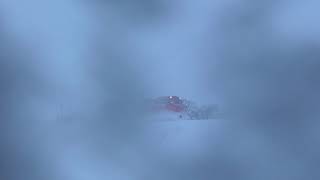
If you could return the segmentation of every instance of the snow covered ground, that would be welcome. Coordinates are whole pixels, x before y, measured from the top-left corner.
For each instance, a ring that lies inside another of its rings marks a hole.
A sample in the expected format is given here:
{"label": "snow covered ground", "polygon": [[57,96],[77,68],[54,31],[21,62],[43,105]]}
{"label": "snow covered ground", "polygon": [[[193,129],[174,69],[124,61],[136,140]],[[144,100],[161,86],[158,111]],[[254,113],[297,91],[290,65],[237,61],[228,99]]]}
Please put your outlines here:
{"label": "snow covered ground", "polygon": [[224,128],[225,121],[221,119],[199,120],[191,120],[179,119],[177,116],[175,119],[175,114],[172,115],[166,114],[167,115],[157,116],[157,118],[151,119],[146,129],[146,137],[151,146],[153,151],[157,151],[171,157],[176,158],[178,157],[183,158],[189,158],[203,154],[208,150],[208,146],[213,146],[218,143],[221,138],[221,134]]}

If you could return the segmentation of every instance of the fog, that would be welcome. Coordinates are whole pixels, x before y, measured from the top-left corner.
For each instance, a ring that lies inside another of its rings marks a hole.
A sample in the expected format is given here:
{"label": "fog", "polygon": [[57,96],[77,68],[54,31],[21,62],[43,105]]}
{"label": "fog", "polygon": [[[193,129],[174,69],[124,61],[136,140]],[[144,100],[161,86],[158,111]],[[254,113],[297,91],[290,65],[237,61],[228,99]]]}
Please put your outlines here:
{"label": "fog", "polygon": [[[320,15],[317,9],[319,2],[312,0],[303,1],[199,0],[135,0],[104,1],[68,0],[32,0],[24,2],[16,0],[0,0],[0,33],[1,41],[0,92],[1,102],[0,106],[1,122],[0,140],[1,144],[0,180],[75,180],[188,179],[318,179],[319,125],[318,120],[319,90],[319,60],[320,27],[316,21]],[[146,99],[170,95],[177,95],[194,101],[200,104],[219,104],[224,114],[222,119],[190,121],[186,120],[161,122],[147,117],[143,107]]]}

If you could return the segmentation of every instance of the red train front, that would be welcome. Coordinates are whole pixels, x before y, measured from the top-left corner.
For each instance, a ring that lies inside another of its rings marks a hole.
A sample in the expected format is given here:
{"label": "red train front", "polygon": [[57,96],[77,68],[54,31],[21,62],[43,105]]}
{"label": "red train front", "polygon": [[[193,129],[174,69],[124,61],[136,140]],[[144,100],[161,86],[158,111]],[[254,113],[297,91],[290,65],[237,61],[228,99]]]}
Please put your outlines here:
{"label": "red train front", "polygon": [[152,105],[152,109],[156,111],[161,111],[178,112],[183,112],[186,110],[186,106],[184,105],[183,101],[180,97],[176,96],[164,96],[162,97],[161,97],[154,99]]}

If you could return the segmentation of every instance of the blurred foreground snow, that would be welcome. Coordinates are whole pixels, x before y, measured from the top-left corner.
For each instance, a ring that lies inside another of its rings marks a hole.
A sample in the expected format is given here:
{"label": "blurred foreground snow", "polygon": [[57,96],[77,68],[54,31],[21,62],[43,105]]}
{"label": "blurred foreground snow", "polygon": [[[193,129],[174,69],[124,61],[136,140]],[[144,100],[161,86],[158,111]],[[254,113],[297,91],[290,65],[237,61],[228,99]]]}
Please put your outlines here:
{"label": "blurred foreground snow", "polygon": [[[316,0],[297,1],[226,0],[135,0],[78,1],[70,0],[0,0],[1,29],[0,90],[1,103],[0,108],[1,119],[0,180],[7,180],[164,180],[206,180],[210,179],[235,180],[267,180],[274,179],[307,180],[320,179],[319,160],[320,143],[319,139],[320,65],[319,10],[320,3]],[[156,121],[146,119],[141,100],[147,97],[154,97],[165,94],[178,94],[203,104],[222,103],[228,113],[228,119],[224,120],[176,121]]]}

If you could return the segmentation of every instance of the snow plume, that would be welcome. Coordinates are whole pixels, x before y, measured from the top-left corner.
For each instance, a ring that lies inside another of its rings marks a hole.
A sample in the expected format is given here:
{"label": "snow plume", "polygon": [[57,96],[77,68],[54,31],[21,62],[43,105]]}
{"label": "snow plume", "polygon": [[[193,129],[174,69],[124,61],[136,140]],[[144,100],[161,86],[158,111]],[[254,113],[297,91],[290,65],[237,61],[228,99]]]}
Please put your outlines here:
{"label": "snow plume", "polygon": [[[116,20],[105,22],[101,20],[108,20],[94,13],[93,8],[81,2],[65,1],[41,1],[33,0],[28,2],[8,1],[1,1],[0,5],[1,13],[1,101],[1,179],[11,180],[56,180],[131,179],[136,176],[134,168],[139,168],[141,163],[138,145],[138,140],[141,114],[138,106],[144,94],[141,77],[129,65],[134,58],[125,47],[128,43],[121,33],[108,29],[109,24],[115,29],[120,29],[121,24]],[[125,21],[122,17],[114,15]],[[112,16],[103,14],[106,17]]]}
{"label": "snow plume", "polygon": [[[317,11],[318,1],[309,1],[213,0],[136,0],[77,1],[71,0],[32,0],[24,2],[16,0],[0,0],[1,40],[0,44],[1,122],[0,179],[9,180],[84,180],[167,179],[171,180],[184,179],[196,180],[219,179],[317,179],[318,127],[318,104],[319,28],[315,20],[319,15]],[[223,120],[198,121],[160,122],[155,124],[145,120],[143,109],[143,99],[172,94],[188,98],[200,104],[220,104],[225,116]]]}
{"label": "snow plume", "polygon": [[230,6],[230,11],[226,12],[221,20],[219,28],[221,35],[218,42],[213,44],[217,49],[216,60],[212,60],[211,85],[223,100],[228,110],[231,129],[224,137],[226,137],[222,146],[222,152],[215,161],[214,167],[220,170],[216,175],[221,179],[312,179],[320,177],[316,165],[317,152],[320,147],[318,140],[320,124],[318,123],[319,115],[319,76],[320,60],[319,47],[320,43],[319,34],[314,32],[319,29],[313,19],[320,16],[319,12],[311,8],[320,5],[317,1],[242,1],[242,6]]}

